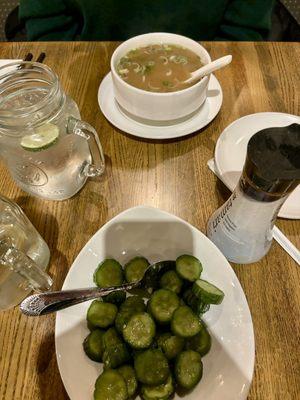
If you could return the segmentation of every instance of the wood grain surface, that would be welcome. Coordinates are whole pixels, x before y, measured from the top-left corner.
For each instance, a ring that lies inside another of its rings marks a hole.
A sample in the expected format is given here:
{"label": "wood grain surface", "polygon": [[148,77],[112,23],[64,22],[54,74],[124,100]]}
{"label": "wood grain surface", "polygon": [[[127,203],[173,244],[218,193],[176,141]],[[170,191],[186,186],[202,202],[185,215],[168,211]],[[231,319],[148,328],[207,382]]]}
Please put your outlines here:
{"label": "wood grain surface", "polygon": [[[78,104],[83,118],[97,129],[106,155],[107,171],[100,181],[88,181],[82,191],[73,198],[64,202],[46,201],[29,196],[18,188],[11,179],[4,165],[0,164],[0,192],[17,202],[24,210],[49,245],[51,252],[51,261],[49,272],[54,280],[54,288],[59,290],[75,257],[86,242],[106,221],[127,208],[141,204],[154,206],[175,214],[205,232],[208,217],[230,194],[208,169],[206,163],[213,155],[216,140],[225,127],[238,118],[255,112],[274,111],[299,114],[300,75],[299,70],[300,49],[299,44],[285,43],[203,43],[214,59],[230,53],[234,56],[232,65],[216,73],[224,91],[224,101],[220,112],[213,122],[203,130],[184,139],[157,143],[142,141],[124,134],[112,126],[100,112],[97,102],[97,91],[100,82],[109,71],[109,60],[117,43],[87,43],[0,43],[0,58],[23,58],[30,50],[36,57],[42,50],[48,54],[45,61],[58,75],[66,92],[72,96]],[[233,266],[247,296],[254,324],[256,343],[256,360],[254,377],[248,400],[295,400],[300,398],[300,268],[275,242],[268,255],[258,263],[244,266],[238,265]],[[17,308],[0,313],[0,400],[62,400],[68,398],[61,381],[55,357],[54,334],[55,317],[51,315],[37,319],[24,317]],[[300,221],[279,220],[278,225],[295,245],[300,249]]]}

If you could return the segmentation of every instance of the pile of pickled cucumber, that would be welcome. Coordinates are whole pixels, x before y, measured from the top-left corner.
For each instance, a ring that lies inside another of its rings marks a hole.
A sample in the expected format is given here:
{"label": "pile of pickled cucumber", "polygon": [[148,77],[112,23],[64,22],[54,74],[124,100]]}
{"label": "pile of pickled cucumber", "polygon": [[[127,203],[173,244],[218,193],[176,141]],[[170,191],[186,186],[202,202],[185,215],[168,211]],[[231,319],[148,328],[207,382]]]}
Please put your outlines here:
{"label": "pile of pickled cucumber", "polygon": [[123,267],[115,259],[106,259],[99,265],[94,274],[94,280],[97,286],[104,288],[121,285],[125,282],[137,282],[143,278],[140,289],[136,289],[138,295],[121,291],[114,292],[99,300],[93,300],[87,312],[87,322],[90,333],[84,341],[83,346],[86,355],[92,360],[103,364],[103,371],[95,382],[94,400],[119,400],[134,399],[138,394],[145,400],[166,400],[172,397],[175,391],[182,393],[191,391],[201,381],[203,369],[201,358],[209,352],[211,345],[211,338],[201,318],[202,314],[208,310],[210,304],[220,304],[225,294],[214,285],[200,278],[202,266],[198,259],[190,255],[182,255],[175,261],[162,262],[153,269],[147,269],[150,263],[143,257],[136,257]]}

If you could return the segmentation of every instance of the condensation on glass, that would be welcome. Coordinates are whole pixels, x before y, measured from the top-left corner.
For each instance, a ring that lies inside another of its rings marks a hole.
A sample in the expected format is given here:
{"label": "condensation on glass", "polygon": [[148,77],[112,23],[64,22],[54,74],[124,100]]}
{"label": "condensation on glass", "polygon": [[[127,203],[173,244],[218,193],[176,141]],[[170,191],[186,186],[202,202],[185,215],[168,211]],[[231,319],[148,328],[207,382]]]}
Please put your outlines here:
{"label": "condensation on glass", "polygon": [[[88,177],[94,177],[102,174],[105,167],[103,153],[97,132],[86,122],[81,121],[79,110],[74,100],[65,94],[55,73],[47,66],[37,63],[24,62],[20,63],[13,63],[0,68],[0,155],[18,186],[30,194],[52,200],[63,200],[71,197],[81,189]],[[55,140],[44,145],[37,146],[38,139],[42,139],[55,134]],[[34,146],[27,146],[31,139]]]}
{"label": "condensation on glass", "polygon": [[50,254],[48,246],[26,216],[20,207],[3,196],[0,195],[0,311],[14,306],[21,302],[32,290],[45,291],[49,289],[52,284],[52,279],[44,272],[49,262]]}

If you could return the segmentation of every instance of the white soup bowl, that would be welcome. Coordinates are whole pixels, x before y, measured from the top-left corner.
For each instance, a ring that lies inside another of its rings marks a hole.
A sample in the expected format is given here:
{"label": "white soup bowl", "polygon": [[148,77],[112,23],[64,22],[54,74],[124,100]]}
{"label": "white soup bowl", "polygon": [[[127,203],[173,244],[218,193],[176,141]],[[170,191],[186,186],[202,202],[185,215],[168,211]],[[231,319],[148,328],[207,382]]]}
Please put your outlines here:
{"label": "white soup bowl", "polygon": [[117,66],[120,59],[133,49],[146,46],[153,44],[163,43],[181,46],[190,50],[197,54],[200,58],[203,64],[209,63],[211,59],[209,54],[204,47],[195,41],[180,35],[168,33],[149,33],[134,37],[122,43],[114,52],[111,59],[111,69],[115,98],[119,105],[126,111],[132,115],[139,118],[158,121],[165,121],[174,120],[186,117],[196,111],[206,100],[209,80],[210,76],[206,76],[190,87],[179,91],[164,93],[160,93],[147,91],[134,87],[123,80],[117,73]]}

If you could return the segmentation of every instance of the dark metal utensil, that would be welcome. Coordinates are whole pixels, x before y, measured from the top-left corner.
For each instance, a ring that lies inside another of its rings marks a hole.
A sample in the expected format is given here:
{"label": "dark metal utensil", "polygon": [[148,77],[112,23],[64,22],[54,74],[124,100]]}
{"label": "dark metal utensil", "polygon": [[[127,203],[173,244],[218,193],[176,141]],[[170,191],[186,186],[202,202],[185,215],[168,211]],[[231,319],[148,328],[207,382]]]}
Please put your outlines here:
{"label": "dark metal utensil", "polygon": [[25,314],[29,316],[39,316],[55,312],[86,301],[105,296],[113,292],[133,289],[137,287],[143,282],[147,286],[152,285],[151,282],[155,283],[159,281],[159,276],[164,272],[168,270],[174,266],[174,261],[163,261],[152,264],[147,268],[143,277],[140,281],[134,283],[130,283],[115,287],[103,288],[87,288],[43,293],[31,295],[24,300],[20,305],[20,310]]}

